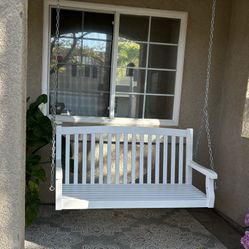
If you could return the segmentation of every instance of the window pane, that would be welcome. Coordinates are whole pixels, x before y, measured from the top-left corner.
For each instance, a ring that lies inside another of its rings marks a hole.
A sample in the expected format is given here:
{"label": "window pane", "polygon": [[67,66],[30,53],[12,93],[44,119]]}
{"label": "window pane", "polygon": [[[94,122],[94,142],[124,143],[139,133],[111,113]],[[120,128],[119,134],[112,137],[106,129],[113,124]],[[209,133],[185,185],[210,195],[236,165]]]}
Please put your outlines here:
{"label": "window pane", "polygon": [[117,73],[116,80],[117,78],[116,88],[116,92],[131,92],[142,93],[144,92],[145,76],[145,70],[141,70],[129,68],[119,68],[117,69]]}
{"label": "window pane", "polygon": [[99,64],[104,65],[106,66],[111,64],[111,56],[112,42],[100,41],[87,40],[83,39],[82,42],[82,57],[84,58],[79,58],[79,62],[82,62],[88,64]]}
{"label": "window pane", "polygon": [[146,64],[147,45],[135,42],[120,38],[118,42],[118,67],[144,67],[147,65]]}
{"label": "window pane", "polygon": [[147,93],[151,93],[168,94],[174,94],[175,82],[175,72],[164,71],[148,70],[147,90]]}
{"label": "window pane", "polygon": [[173,102],[174,98],[173,97],[155,96],[151,96],[147,95],[146,97],[145,114],[145,118],[158,119],[172,119],[173,113]]}
{"label": "window pane", "polygon": [[143,102],[143,96],[139,95],[123,94],[118,94],[117,96],[116,94],[115,105],[115,117],[119,117],[136,118],[142,118]]}
{"label": "window pane", "polygon": [[109,112],[107,106],[108,108],[109,100],[109,94],[107,94],[99,92],[99,93],[87,91],[88,92],[81,92],[71,91],[73,92],[65,91],[58,91],[58,104],[57,113],[62,115],[81,116],[107,117]]}
{"label": "window pane", "polygon": [[[81,52],[80,47],[80,42],[78,39],[66,38],[61,38],[59,41],[58,60],[59,63],[62,64],[73,63],[76,58],[80,56]],[[51,49],[50,63],[51,69],[54,68],[56,60],[56,56],[57,54],[53,38],[51,40]]]}
{"label": "window pane", "polygon": [[177,53],[177,48],[176,46],[158,45],[150,45],[149,65],[150,68],[154,68],[171,69],[176,69]]}
{"label": "window pane", "polygon": [[[60,19],[59,26],[60,36],[63,36],[63,38],[68,37],[66,38],[72,37],[70,38],[82,37],[82,11],[68,10],[61,9],[60,12]],[[55,38],[56,24],[56,9],[52,7],[51,16],[51,38]]]}
{"label": "window pane", "polygon": [[[101,66],[82,65],[72,64],[68,64],[61,67],[60,66],[59,80],[58,89],[64,91],[68,90],[71,91],[86,91],[86,90],[98,92],[101,91],[109,91],[110,72],[110,68],[100,67]],[[96,71],[93,70],[97,70],[97,77],[94,73],[96,73]],[[53,75],[50,79],[52,80]]]}
{"label": "window pane", "polygon": [[143,41],[147,41],[148,39],[148,33],[149,21],[149,17],[142,16],[128,15],[120,15],[120,21],[119,36],[128,40]]}
{"label": "window pane", "polygon": [[[60,108],[58,111],[58,114],[76,115],[85,116],[108,116],[109,96],[109,81],[110,69],[108,68],[85,65],[68,64],[60,68],[59,77],[59,81],[58,88],[57,97]],[[95,77],[94,72],[97,68],[97,77]]]}
{"label": "window pane", "polygon": [[111,41],[112,40],[113,32],[113,27],[114,15],[107,14],[103,13],[85,12],[83,12],[84,20],[83,22],[84,38],[96,39],[107,40]]}
{"label": "window pane", "polygon": [[180,27],[180,19],[161,18],[157,17],[152,17],[151,24],[151,30],[150,41],[154,42],[169,43],[178,43]]}
{"label": "window pane", "polygon": [[[60,52],[58,57],[59,65],[59,74],[57,100],[57,114],[68,115],[90,116],[105,117],[109,116],[109,103],[111,56],[112,50],[112,35],[114,14],[107,14],[66,10],[62,10],[60,29]],[[54,30],[51,26],[51,60],[50,85],[52,85],[53,73],[56,58],[53,47],[54,39]],[[55,14],[53,9],[52,14],[52,25],[55,25]]]}

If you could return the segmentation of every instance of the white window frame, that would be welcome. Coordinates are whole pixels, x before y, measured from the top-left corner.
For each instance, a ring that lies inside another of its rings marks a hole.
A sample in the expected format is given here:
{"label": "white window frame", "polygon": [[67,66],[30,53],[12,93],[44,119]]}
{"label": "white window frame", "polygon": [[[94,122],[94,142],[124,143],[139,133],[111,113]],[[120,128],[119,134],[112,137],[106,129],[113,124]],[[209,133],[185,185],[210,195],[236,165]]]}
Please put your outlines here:
{"label": "white window frame", "polygon": [[[63,122],[84,123],[106,124],[121,125],[134,125],[157,126],[177,126],[179,121],[182,83],[184,60],[188,12],[174,11],[128,7],[116,5],[99,4],[83,2],[76,2],[64,0],[60,0],[60,4],[61,8],[97,12],[109,13],[114,14],[115,19],[114,23],[113,38],[113,45],[111,67],[110,92],[110,98],[109,117],[95,117],[73,116],[69,116],[57,115],[56,120]],[[119,32],[119,22],[120,14],[140,15],[144,16],[161,17],[179,19],[181,20],[177,55],[174,101],[173,106],[173,119],[145,119],[123,118],[118,118],[114,117],[115,89],[116,76],[118,47],[117,45]],[[42,93],[49,94],[49,74],[50,48],[50,8],[56,6],[56,0],[45,0],[44,3],[43,30],[43,48],[42,71]],[[49,104],[47,104],[44,113],[49,116],[49,109],[48,111]]]}

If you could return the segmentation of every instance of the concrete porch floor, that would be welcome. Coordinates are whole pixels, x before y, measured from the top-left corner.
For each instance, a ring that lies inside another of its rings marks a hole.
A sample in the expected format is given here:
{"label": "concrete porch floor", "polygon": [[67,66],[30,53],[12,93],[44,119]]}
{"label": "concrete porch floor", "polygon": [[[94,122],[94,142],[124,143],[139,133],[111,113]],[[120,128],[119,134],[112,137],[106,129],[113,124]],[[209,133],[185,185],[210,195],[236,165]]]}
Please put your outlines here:
{"label": "concrete porch floor", "polygon": [[212,209],[188,209],[188,212],[197,220],[211,233],[223,243],[227,248],[228,249],[241,249],[244,247],[240,244],[240,240],[243,235],[243,234],[236,229],[230,224],[220,215],[215,211]]}
{"label": "concrete porch floor", "polygon": [[26,229],[26,239],[25,248],[28,249],[80,249],[165,249],[231,249],[237,249],[242,248],[239,243],[241,235],[222,218],[212,210],[206,209],[141,209],[107,210],[90,210],[54,211],[54,206],[41,206],[40,216],[33,225]]}

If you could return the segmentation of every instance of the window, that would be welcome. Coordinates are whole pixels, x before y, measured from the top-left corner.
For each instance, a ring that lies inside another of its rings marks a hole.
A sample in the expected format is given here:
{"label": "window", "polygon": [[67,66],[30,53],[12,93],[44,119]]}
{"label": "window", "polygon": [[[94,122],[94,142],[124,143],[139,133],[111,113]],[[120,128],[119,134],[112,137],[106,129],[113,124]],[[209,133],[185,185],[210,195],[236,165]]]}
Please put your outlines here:
{"label": "window", "polygon": [[[57,113],[62,120],[74,120],[77,116],[78,120],[89,122],[117,122],[135,124],[149,124],[176,125],[178,121],[180,100],[186,26],[186,13],[180,12],[149,10],[93,4],[64,2],[60,14],[60,28],[58,64],[59,68],[59,78],[57,94],[57,102],[59,106],[64,106]],[[54,46],[55,42],[56,11],[53,2],[49,2],[47,15],[48,23],[44,39],[46,44],[46,35],[48,43],[43,46],[51,53],[46,57],[46,50],[44,54],[44,78],[51,82],[53,75],[53,69],[56,58]],[[49,83],[43,90],[51,95],[53,90],[49,88]]]}

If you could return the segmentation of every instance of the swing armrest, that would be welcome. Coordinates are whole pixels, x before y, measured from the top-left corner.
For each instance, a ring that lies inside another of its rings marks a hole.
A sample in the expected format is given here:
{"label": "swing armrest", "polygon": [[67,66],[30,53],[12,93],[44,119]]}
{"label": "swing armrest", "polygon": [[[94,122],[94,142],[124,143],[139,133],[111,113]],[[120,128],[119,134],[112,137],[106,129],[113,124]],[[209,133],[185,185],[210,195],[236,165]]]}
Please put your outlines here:
{"label": "swing armrest", "polygon": [[197,163],[193,161],[190,161],[189,166],[199,172],[203,174],[207,177],[211,179],[217,179],[218,177],[217,173],[214,171],[210,169],[208,169]]}

